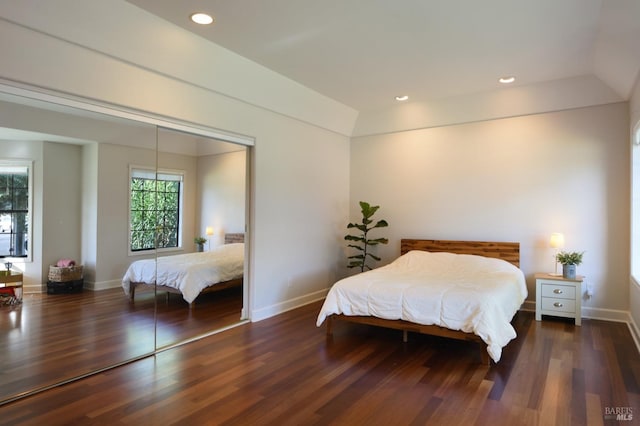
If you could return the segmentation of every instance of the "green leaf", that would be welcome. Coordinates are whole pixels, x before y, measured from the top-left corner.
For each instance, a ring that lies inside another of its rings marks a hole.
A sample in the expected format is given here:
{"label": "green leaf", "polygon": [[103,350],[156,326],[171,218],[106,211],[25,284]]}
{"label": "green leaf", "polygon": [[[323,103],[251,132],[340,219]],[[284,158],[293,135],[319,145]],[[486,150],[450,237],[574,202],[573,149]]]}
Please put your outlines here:
{"label": "green leaf", "polygon": [[377,239],[373,239],[367,240],[367,243],[370,245],[386,244],[388,243],[388,239],[386,238],[379,238]]}
{"label": "green leaf", "polygon": [[361,223],[348,223],[347,228],[350,229],[357,228],[362,234],[358,236],[352,235],[348,235],[344,237],[345,240],[360,243],[359,245],[349,243],[348,247],[359,251],[360,254],[349,256],[350,261],[348,267],[352,268],[356,267],[360,267],[361,271],[373,269],[368,265],[364,261],[368,258],[378,261],[382,258],[367,252],[367,247],[382,244],[388,244],[388,238],[375,238],[371,239],[367,238],[370,231],[376,228],[380,228],[390,226],[386,220],[380,220],[374,221],[372,218],[381,206],[373,206],[367,202],[361,201],[359,203],[361,209],[362,217]]}

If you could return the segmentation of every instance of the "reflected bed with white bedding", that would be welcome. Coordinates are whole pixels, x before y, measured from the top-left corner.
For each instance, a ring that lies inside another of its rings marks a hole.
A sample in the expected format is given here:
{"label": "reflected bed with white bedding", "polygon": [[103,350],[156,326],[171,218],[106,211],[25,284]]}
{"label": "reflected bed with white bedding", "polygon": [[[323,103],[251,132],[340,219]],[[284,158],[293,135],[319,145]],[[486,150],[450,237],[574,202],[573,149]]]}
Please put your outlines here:
{"label": "reflected bed with white bedding", "polygon": [[235,286],[242,285],[242,281],[244,269],[244,243],[232,243],[213,248],[209,251],[161,257],[136,261],[131,264],[123,277],[122,284],[125,293],[133,301],[136,287],[140,285],[152,285],[156,284],[158,288],[174,293],[180,293],[186,302],[191,305],[198,295],[204,292],[218,290]]}
{"label": "reflected bed with white bedding", "polygon": [[[467,242],[451,242],[439,240],[402,240],[402,256],[388,265],[338,281],[329,291],[317,320],[318,327],[328,318],[327,333],[331,334],[331,320],[337,318],[345,320],[461,339],[482,342],[487,346],[486,352],[496,363],[500,359],[503,347],[516,336],[511,320],[526,298],[527,290],[524,275],[517,266],[501,258],[506,255],[511,262],[515,254],[519,259],[519,245],[515,243]],[[483,350],[481,356],[483,362],[490,362]],[[457,249],[461,254],[446,252],[448,248]],[[429,247],[432,251],[422,251]]]}

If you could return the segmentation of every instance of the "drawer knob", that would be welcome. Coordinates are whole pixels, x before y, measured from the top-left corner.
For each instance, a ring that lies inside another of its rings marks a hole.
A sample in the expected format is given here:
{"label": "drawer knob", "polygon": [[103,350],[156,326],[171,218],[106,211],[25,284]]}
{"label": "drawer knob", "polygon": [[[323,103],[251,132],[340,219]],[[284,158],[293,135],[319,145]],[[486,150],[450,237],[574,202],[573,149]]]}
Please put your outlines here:
{"label": "drawer knob", "polygon": [[555,302],[554,305],[554,306],[559,308],[564,306],[563,305],[563,304],[559,302]]}
{"label": "drawer knob", "polygon": [[552,291],[556,294],[561,294],[564,292],[560,289],[555,289]]}

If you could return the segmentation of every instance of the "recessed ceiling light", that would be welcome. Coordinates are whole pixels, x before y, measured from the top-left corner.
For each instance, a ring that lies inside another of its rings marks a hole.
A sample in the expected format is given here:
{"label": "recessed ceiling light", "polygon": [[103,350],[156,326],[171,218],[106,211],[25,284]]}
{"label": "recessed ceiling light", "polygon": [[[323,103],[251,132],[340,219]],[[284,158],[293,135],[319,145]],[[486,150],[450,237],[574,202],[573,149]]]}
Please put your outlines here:
{"label": "recessed ceiling light", "polygon": [[397,96],[396,95],[395,100],[400,101],[405,101],[409,99],[409,96],[407,95],[403,95],[401,96]]}
{"label": "recessed ceiling light", "polygon": [[213,23],[214,20],[212,16],[205,13],[195,13],[190,16],[191,20],[195,23],[202,25],[207,25]]}
{"label": "recessed ceiling light", "polygon": [[498,81],[503,84],[509,84],[514,82],[515,81],[515,77],[513,76],[504,76],[506,77],[501,77]]}

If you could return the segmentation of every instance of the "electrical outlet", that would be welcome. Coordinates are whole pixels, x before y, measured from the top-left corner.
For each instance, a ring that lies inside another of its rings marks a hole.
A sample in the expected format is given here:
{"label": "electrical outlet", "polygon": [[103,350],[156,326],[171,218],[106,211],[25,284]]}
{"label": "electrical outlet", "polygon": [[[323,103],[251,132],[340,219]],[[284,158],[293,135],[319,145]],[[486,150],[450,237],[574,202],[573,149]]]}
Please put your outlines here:
{"label": "electrical outlet", "polygon": [[593,290],[591,285],[590,282],[585,282],[586,294],[587,297],[590,298],[593,296]]}

